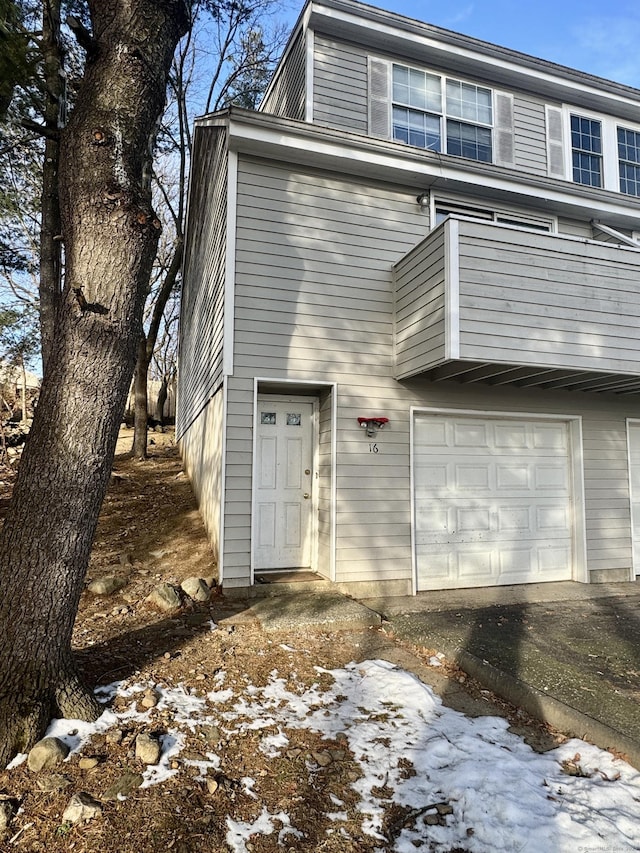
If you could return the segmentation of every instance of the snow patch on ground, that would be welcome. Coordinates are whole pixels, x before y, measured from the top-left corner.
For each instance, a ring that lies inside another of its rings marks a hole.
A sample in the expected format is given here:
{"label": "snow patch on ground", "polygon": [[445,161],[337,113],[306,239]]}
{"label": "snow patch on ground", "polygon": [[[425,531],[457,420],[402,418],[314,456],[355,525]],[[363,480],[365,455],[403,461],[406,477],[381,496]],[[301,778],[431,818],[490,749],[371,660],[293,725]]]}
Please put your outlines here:
{"label": "snow patch on ground", "polygon": [[[527,853],[572,853],[577,850],[614,850],[618,853],[640,850],[640,774],[628,764],[577,738],[548,753],[537,754],[519,737],[509,732],[506,720],[494,717],[471,718],[445,707],[431,689],[409,673],[385,661],[371,660],[332,670],[317,669],[319,680],[333,682],[326,690],[317,683],[306,688],[292,672],[287,680],[273,670],[264,686],[247,685],[223,689],[224,673],[216,674],[216,689],[204,697],[180,684],[173,688],[145,683],[116,683],[98,691],[102,702],[116,695],[133,701],[123,711],[106,710],[95,724],[66,720],[54,720],[46,735],[60,737],[75,753],[97,733],[128,721],[149,722],[149,711],[138,711],[132,697],[152,687],[159,697],[158,708],[170,714],[173,724],[161,739],[161,762],[145,771],[143,786],[158,784],[178,771],[170,767],[185,745],[185,732],[201,725],[215,725],[230,733],[271,728],[262,740],[261,751],[268,757],[278,756],[288,745],[287,729],[308,729],[333,740],[337,737],[347,742],[363,774],[354,784],[363,831],[387,845],[383,822],[390,801],[412,810],[409,819],[396,831],[392,849],[398,853],[413,853],[420,842],[441,853],[459,846],[471,853]],[[265,806],[253,822],[227,820],[227,842],[233,853],[244,853],[251,834],[276,835],[279,843],[304,836],[283,811],[272,815]],[[428,825],[423,818],[435,802],[449,804],[453,811],[444,825]],[[326,815],[338,833],[345,830],[339,825],[348,817],[341,801],[332,795],[333,810]],[[206,762],[196,763],[202,775],[220,766],[220,757],[211,751]],[[259,801],[254,779],[242,780],[244,792]]]}

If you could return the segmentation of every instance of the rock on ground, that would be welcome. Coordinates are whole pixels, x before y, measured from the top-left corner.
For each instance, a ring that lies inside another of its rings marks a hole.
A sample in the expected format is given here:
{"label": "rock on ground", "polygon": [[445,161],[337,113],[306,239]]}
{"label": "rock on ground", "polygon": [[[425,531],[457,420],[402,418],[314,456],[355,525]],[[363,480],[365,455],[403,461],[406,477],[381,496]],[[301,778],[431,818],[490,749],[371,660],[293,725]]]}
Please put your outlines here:
{"label": "rock on ground", "polygon": [[34,745],[28,755],[27,763],[30,770],[36,772],[52,767],[61,762],[68,756],[70,750],[67,745],[57,738],[53,737],[46,737]]}
{"label": "rock on ground", "polygon": [[102,807],[100,803],[87,793],[83,792],[79,792],[73,796],[63,814],[62,819],[63,823],[69,823],[73,824],[95,818],[102,814]]}

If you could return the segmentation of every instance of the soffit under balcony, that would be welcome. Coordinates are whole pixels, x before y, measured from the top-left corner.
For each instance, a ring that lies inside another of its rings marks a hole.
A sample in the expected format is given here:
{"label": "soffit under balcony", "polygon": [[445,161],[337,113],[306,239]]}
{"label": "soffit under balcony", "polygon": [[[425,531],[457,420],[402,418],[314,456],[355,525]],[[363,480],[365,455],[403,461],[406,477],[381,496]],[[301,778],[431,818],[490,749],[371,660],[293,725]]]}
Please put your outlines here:
{"label": "soffit under balcony", "polygon": [[450,381],[462,384],[479,383],[491,386],[508,386],[520,388],[537,388],[547,390],[555,390],[622,395],[640,394],[640,377],[628,374],[592,372],[573,370],[550,369],[539,367],[524,367],[516,365],[458,361],[453,361],[424,374],[428,379],[435,382]]}

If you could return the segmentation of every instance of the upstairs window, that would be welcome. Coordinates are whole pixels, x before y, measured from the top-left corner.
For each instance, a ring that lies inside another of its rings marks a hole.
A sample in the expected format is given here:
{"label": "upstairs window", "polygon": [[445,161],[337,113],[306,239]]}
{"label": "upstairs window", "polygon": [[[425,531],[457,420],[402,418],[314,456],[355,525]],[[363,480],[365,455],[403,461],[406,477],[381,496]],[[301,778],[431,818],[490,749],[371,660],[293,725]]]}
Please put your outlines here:
{"label": "upstairs window", "polygon": [[441,119],[442,105],[441,82],[438,76],[405,67],[393,65],[393,133],[394,139],[419,147],[441,152]]}
{"label": "upstairs window", "polygon": [[547,170],[549,176],[569,180],[587,187],[596,188],[640,198],[640,124],[634,125],[610,115],[578,112],[567,104],[560,107],[546,105],[547,152]]}
{"label": "upstairs window", "polygon": [[582,116],[572,114],[570,118],[572,159],[573,178],[574,182],[593,187],[603,187],[603,178],[602,161],[603,157],[602,138],[602,126],[600,121]]}
{"label": "upstairs window", "polygon": [[393,138],[414,146],[485,162],[492,162],[492,131],[493,121],[492,90],[399,65],[393,65],[393,107],[392,118]]}
{"label": "upstairs window", "polygon": [[618,126],[617,132],[620,190],[623,193],[635,196],[640,196],[640,132]]}
{"label": "upstairs window", "polygon": [[485,162],[492,162],[491,130],[492,120],[492,99],[491,90],[453,80],[447,80],[446,89],[447,133],[447,151],[451,154]]}

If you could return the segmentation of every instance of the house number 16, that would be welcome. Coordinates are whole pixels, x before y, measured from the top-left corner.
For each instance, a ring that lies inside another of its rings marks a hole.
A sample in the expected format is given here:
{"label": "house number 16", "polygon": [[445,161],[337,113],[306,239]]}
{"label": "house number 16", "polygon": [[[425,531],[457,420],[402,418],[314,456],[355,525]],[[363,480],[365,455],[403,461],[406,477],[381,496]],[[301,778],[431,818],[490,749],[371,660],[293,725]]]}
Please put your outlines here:
{"label": "house number 16", "polygon": [[379,449],[377,443],[370,443],[369,446],[369,452],[372,453],[378,453]]}

